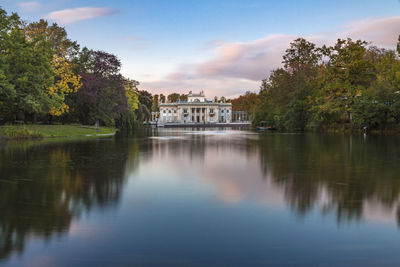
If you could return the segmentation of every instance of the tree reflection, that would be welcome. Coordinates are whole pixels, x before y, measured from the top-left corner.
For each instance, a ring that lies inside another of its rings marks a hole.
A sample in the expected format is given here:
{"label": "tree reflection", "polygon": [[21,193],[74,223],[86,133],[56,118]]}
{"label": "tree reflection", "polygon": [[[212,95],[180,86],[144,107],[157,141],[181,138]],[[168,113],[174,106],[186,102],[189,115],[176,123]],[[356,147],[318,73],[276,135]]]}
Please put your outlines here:
{"label": "tree reflection", "polygon": [[[299,215],[303,215],[316,206],[321,207],[323,213],[335,212],[338,222],[361,219],[367,201],[377,202],[389,209],[397,208],[399,214],[400,172],[400,152],[398,148],[400,144],[399,139],[386,137],[369,137],[365,140],[361,137],[348,137],[317,135],[263,135],[260,141],[252,144],[259,147],[262,171],[267,175],[272,178],[273,182],[283,188],[287,200],[290,205]],[[397,223],[400,224],[399,215]]]}
{"label": "tree reflection", "polygon": [[138,147],[136,142],[127,142],[116,139],[105,139],[103,140],[89,140],[80,142],[35,144],[27,142],[13,146],[12,145],[0,150],[0,259],[7,257],[12,252],[22,253],[26,239],[32,236],[39,236],[48,239],[54,235],[61,235],[69,229],[73,218],[77,217],[84,211],[88,211],[94,207],[99,207],[103,208],[118,203],[125,175],[126,168],[136,168]]}

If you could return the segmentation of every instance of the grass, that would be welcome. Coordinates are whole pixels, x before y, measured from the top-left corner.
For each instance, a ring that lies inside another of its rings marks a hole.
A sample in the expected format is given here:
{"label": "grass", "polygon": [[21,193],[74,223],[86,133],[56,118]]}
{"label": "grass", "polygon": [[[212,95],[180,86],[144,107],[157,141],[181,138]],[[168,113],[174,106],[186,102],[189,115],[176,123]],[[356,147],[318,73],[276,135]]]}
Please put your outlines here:
{"label": "grass", "polygon": [[22,125],[0,126],[0,137],[11,139],[43,138],[50,137],[70,137],[77,136],[98,135],[111,134],[115,133],[118,129],[107,127],[98,127],[78,125],[46,125],[34,124],[32,125]]}

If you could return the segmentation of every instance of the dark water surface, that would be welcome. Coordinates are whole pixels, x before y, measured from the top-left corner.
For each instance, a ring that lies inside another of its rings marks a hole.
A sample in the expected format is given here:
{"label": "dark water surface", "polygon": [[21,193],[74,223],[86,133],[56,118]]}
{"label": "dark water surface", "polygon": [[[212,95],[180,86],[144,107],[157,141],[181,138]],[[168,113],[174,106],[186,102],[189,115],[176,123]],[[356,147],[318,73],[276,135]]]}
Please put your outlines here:
{"label": "dark water surface", "polygon": [[0,148],[0,266],[130,266],[134,265],[193,266],[215,265],[236,266],[260,265],[377,266],[400,266],[400,138],[388,137],[367,137],[331,136],[311,134],[260,134],[248,131],[230,130],[203,130],[161,129],[138,134],[134,137],[110,137],[100,139],[31,141],[5,144]]}

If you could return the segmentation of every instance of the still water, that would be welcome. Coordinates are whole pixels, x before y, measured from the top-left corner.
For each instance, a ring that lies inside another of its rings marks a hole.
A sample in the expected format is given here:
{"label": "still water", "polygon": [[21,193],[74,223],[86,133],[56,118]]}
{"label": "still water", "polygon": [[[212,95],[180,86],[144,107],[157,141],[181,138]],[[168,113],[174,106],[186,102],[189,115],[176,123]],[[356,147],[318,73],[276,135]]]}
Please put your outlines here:
{"label": "still water", "polygon": [[258,133],[244,130],[220,129],[211,130],[159,129],[136,134],[132,137],[109,137],[100,139],[31,141],[3,144],[0,149],[0,266],[155,266],[208,266],[289,265],[348,266],[400,266],[400,138],[388,137],[360,137],[299,134]]}

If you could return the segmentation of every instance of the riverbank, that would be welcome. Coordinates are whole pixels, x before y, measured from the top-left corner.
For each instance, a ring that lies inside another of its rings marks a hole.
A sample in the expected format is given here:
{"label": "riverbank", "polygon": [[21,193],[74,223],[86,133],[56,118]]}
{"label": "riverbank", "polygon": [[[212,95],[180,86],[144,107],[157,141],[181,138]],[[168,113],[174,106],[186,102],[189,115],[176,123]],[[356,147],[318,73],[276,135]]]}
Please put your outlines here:
{"label": "riverbank", "polygon": [[101,135],[111,135],[116,133],[117,129],[109,127],[98,127],[82,125],[47,125],[34,124],[30,125],[14,125],[0,126],[0,139],[21,139],[40,138],[63,137],[87,136],[94,135],[92,136]]}

